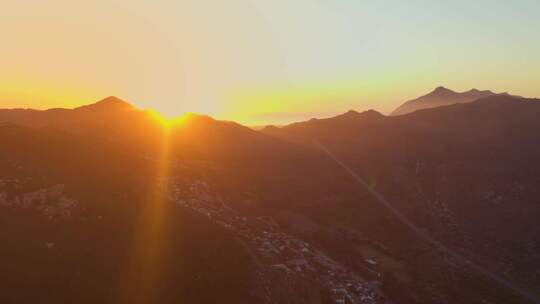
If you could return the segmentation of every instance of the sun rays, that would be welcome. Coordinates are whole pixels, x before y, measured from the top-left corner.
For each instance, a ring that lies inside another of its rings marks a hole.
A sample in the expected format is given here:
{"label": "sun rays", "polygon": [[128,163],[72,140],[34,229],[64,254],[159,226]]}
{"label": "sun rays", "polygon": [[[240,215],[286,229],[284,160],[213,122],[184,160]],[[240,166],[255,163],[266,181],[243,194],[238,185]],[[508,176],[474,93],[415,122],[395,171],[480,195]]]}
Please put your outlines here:
{"label": "sun rays", "polygon": [[185,122],[187,116],[171,119],[166,118],[156,112],[152,112],[152,116],[163,128],[159,138],[160,146],[154,158],[155,174],[149,178],[149,186],[147,190],[147,196],[142,203],[139,209],[133,234],[133,243],[122,284],[121,303],[152,303],[156,298],[156,288],[161,282],[163,269],[167,267],[165,257],[169,250],[169,240],[172,236],[169,226],[170,222],[169,217],[170,209],[168,196],[169,188],[169,180],[173,170],[174,156],[172,152],[173,130]]}
{"label": "sun rays", "polygon": [[166,133],[170,132],[171,130],[175,128],[180,127],[189,121],[193,114],[191,113],[187,113],[183,115],[176,117],[168,117],[164,115],[159,112],[152,110],[148,112],[150,113],[149,114],[152,119],[159,124],[164,127]]}

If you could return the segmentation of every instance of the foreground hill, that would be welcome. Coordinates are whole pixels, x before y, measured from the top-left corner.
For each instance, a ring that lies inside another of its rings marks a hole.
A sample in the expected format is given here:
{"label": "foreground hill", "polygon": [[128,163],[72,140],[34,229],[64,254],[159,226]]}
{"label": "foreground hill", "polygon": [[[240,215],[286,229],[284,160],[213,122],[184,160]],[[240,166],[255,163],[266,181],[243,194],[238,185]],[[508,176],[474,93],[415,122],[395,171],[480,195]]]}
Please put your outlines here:
{"label": "foreground hill", "polygon": [[539,245],[537,219],[540,214],[540,193],[536,186],[540,181],[537,173],[540,168],[540,135],[536,131],[540,126],[540,100],[522,99],[505,96],[493,96],[473,102],[417,111],[411,114],[392,117],[385,117],[372,112],[352,113],[324,120],[313,120],[284,127],[267,129],[262,132],[285,139],[298,141],[302,139],[306,143],[318,142],[330,150],[333,154],[365,179],[370,185],[385,195],[394,206],[437,239],[481,265],[526,288],[532,293],[540,294],[540,278],[534,269],[540,267]]}
{"label": "foreground hill", "polygon": [[252,303],[252,265],[245,249],[226,232],[211,224],[203,217],[168,202],[158,190],[156,178],[160,171],[158,166],[128,153],[123,149],[87,138],[80,138],[51,129],[36,130],[17,126],[0,126],[0,240],[2,244],[2,258],[0,262],[2,291],[0,298],[1,303],[176,303],[180,302],[203,303],[223,303],[227,302]]}
{"label": "foreground hill", "polygon": [[413,112],[421,109],[425,109],[460,103],[468,103],[486,97],[499,95],[502,96],[511,96],[506,93],[498,94],[488,90],[480,90],[474,89],[464,92],[456,92],[444,87],[437,87],[435,90],[423,96],[406,102],[393,111],[391,115],[401,115]]}

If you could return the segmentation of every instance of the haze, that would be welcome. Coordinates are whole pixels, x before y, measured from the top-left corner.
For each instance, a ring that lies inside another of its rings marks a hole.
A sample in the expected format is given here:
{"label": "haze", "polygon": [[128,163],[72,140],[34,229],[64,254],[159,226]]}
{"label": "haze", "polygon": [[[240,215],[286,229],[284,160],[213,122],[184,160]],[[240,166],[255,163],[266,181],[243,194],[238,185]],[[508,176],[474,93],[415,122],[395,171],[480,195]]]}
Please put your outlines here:
{"label": "haze", "polygon": [[176,116],[188,111],[209,114],[218,118],[238,121],[247,124],[283,123],[314,117],[327,116],[350,109],[365,110],[372,107],[386,114],[405,99],[418,96],[441,84],[463,92],[473,87],[528,96],[540,96],[540,42],[538,38],[540,1],[406,1],[298,0],[163,1],[43,1],[31,0],[6,3],[0,14],[0,67],[0,108],[13,107],[49,108],[54,107],[74,107],[92,102],[109,95],[119,96],[143,108],[153,108],[168,116]]}

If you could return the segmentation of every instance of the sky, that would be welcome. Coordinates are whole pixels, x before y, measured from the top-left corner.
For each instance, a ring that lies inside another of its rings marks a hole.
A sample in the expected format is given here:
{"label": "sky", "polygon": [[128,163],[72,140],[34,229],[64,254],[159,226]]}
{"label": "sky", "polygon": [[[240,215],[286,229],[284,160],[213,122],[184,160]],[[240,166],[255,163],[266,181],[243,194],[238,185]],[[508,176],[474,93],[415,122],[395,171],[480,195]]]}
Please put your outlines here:
{"label": "sky", "polygon": [[0,15],[0,108],[30,108],[73,107],[94,102],[112,94],[144,109],[154,109],[169,117],[195,112],[252,125],[280,124],[317,117],[329,116],[352,109],[360,111],[372,109],[388,113],[404,101],[423,95],[441,85],[460,92],[474,88],[505,92],[530,97],[540,97],[540,0],[495,1],[479,0],[430,1],[346,0],[109,0],[78,1],[74,0],[20,0],[3,3]]}

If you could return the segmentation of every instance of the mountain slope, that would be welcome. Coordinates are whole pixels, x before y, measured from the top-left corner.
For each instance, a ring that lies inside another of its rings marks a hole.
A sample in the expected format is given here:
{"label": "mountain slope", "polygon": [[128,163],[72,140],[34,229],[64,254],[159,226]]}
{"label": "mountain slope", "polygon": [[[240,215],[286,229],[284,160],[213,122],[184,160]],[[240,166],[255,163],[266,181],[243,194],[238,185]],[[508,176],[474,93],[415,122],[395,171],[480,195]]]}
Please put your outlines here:
{"label": "mountain slope", "polygon": [[0,126],[0,241],[2,245],[2,258],[0,262],[2,291],[0,298],[1,303],[155,303],[191,302],[196,303],[253,302],[250,258],[245,249],[226,232],[211,224],[207,219],[170,203],[156,191],[156,178],[161,174],[158,166],[107,142],[80,137],[50,129],[30,129],[17,126]]}
{"label": "mountain slope", "polygon": [[204,115],[192,114],[186,115],[182,122],[169,127],[158,120],[151,111],[140,110],[126,102],[115,97],[109,97],[92,104],[83,106],[73,109],[57,109],[43,110],[21,109],[0,109],[0,124],[5,123],[36,128],[52,128],[81,136],[90,136],[106,140],[147,153],[155,154],[165,136],[176,151],[186,159],[213,160],[259,158],[269,154],[273,147],[281,147],[281,151],[290,149],[290,145],[270,137],[262,135],[256,131],[233,122],[220,121]]}
{"label": "mountain slope", "polygon": [[[22,110],[0,110],[0,123],[5,122],[40,128],[51,128],[71,133],[75,136],[94,138],[107,141],[111,144],[118,145],[137,155],[141,155],[154,162],[161,158],[160,150],[166,143],[169,156],[173,164],[201,164],[205,167],[211,167],[214,178],[219,180],[224,189],[233,194],[248,192],[254,189],[265,193],[272,201],[284,203],[291,194],[286,191],[276,191],[281,188],[287,189],[293,185],[298,189],[309,189],[319,183],[319,179],[331,180],[332,176],[324,176],[326,165],[321,155],[303,147],[269,136],[233,122],[221,121],[203,115],[191,114],[185,117],[180,124],[168,127],[157,120],[150,112],[139,110],[114,97],[100,102],[72,110],[60,109],[44,111]],[[308,171],[319,177],[315,180],[301,178]],[[316,196],[309,191],[298,191],[301,196]],[[264,170],[268,170],[273,174],[260,174]],[[320,166],[312,166],[313,163],[320,163]]]}
{"label": "mountain slope", "polygon": [[[226,232],[200,208],[190,209],[166,203],[170,197],[169,182],[182,181],[173,188],[195,193],[193,197],[179,196],[179,200],[207,204],[211,197],[216,209],[227,202],[229,211],[233,208],[241,212],[242,216],[251,218],[309,202],[328,190],[335,175],[326,174],[326,167],[319,155],[308,149],[259,133],[240,125],[193,114],[171,128],[162,124],[146,112],[121,106],[99,103],[74,110],[61,110],[62,115],[38,125],[15,119],[0,125],[0,143],[7,148],[0,151],[0,200],[2,232],[0,240],[13,245],[2,267],[10,280],[5,282],[14,292],[5,294],[5,300],[20,303],[36,302],[31,294],[41,294],[46,301],[66,302],[80,294],[90,302],[162,303],[179,302],[208,303],[314,303],[329,295],[316,279],[304,276],[294,278],[268,266],[261,276],[261,267],[254,257],[259,248],[251,248],[230,231]],[[66,197],[54,197],[53,203],[29,201],[29,212],[22,200],[53,191],[60,185],[65,189]],[[70,213],[70,217],[49,221],[50,212]],[[200,192],[200,184],[211,184],[216,195]],[[51,293],[65,285],[65,281],[74,281],[69,292]],[[10,233],[18,223],[32,228],[17,234]],[[71,198],[79,202],[71,209],[61,209]],[[40,276],[50,277],[49,285],[39,286]],[[36,276],[24,281],[34,267]],[[26,115],[49,115],[47,110]],[[282,286],[274,291],[261,285]],[[40,255],[38,266],[33,262],[35,253]],[[149,283],[146,274],[157,278]],[[89,266],[82,269],[75,267],[80,263]],[[303,174],[311,174],[313,178],[305,179]],[[63,259],[66,266],[59,265]]]}
{"label": "mountain slope", "polygon": [[[540,126],[540,100],[522,99],[505,96],[491,96],[474,102],[423,110],[411,114],[380,118],[376,123],[360,117],[351,123],[338,116],[324,121],[313,120],[272,130],[272,135],[285,139],[302,138],[305,143],[319,142],[333,153],[337,158],[363,177],[370,185],[385,195],[393,206],[446,245],[468,256],[468,258],[505,277],[533,293],[539,294],[540,279],[534,270],[540,266],[538,228],[535,222],[540,213],[540,193],[535,185],[540,182],[536,173],[540,168],[540,135],[536,131]],[[443,286],[453,286],[454,302],[470,302],[479,300],[475,291],[465,291],[464,280],[452,281],[445,277]],[[418,278],[428,276],[431,283],[442,281],[428,274],[426,266],[422,266],[425,273]],[[414,258],[402,256],[408,265],[414,265]],[[495,298],[489,301],[504,303],[508,301]],[[364,212],[370,212],[367,205],[363,205]],[[441,271],[450,271],[444,266]],[[454,269],[450,275],[457,275]]]}
{"label": "mountain slope", "polygon": [[[255,219],[266,218],[282,235],[290,235],[321,250],[344,266],[346,271],[377,283],[392,300],[405,303],[525,303],[507,289],[471,270],[462,262],[443,255],[417,237],[374,200],[313,143],[321,143],[368,181],[370,186],[382,192],[418,225],[431,232],[448,246],[473,253],[469,259],[484,261],[529,288],[537,283],[531,270],[536,266],[533,221],[538,217],[534,203],[535,166],[525,167],[525,162],[540,163],[536,158],[538,137],[531,131],[538,127],[537,101],[497,96],[471,103],[430,109],[406,115],[386,117],[374,111],[360,113],[352,111],[331,119],[317,119],[280,128],[267,128],[258,133],[235,123],[218,121],[206,116],[192,115],[173,128],[162,126],[147,112],[114,106],[99,110],[67,110],[72,118],[53,121],[38,127],[26,128],[4,125],[3,144],[9,148],[0,152],[0,163],[7,178],[15,176],[37,178],[24,193],[64,183],[69,198],[89,201],[85,205],[97,219],[86,232],[83,224],[70,229],[67,224],[60,224],[60,231],[83,231],[84,240],[93,240],[106,214],[114,214],[103,228],[120,233],[110,233],[112,240],[96,245],[101,248],[126,237],[125,231],[137,231],[127,239],[142,235],[137,244],[152,240],[154,223],[139,214],[166,214],[167,239],[175,240],[176,231],[185,223],[187,233],[205,221],[191,225],[189,212],[185,219],[168,205],[156,210],[148,209],[148,195],[165,196],[164,181],[179,180],[179,192],[190,190],[200,204],[191,209],[206,216],[211,209],[218,217],[233,212],[224,224],[239,222],[238,231],[244,231],[247,223],[261,224]],[[329,297],[307,276],[297,281],[285,274],[278,281],[280,297],[270,292],[266,302],[303,301],[308,304]],[[200,237],[207,239],[193,248],[193,256],[199,256],[206,247],[218,254],[221,240],[231,245],[231,268],[238,268],[243,278],[254,274],[250,264],[236,264],[246,253],[253,259],[249,246],[218,233],[210,232]],[[198,268],[205,279],[185,284],[220,284],[219,280],[231,278],[236,273],[227,266],[208,263],[208,268]],[[49,231],[47,227],[22,214],[5,212],[6,231],[12,230],[15,223],[29,221],[27,226]],[[223,285],[235,293],[224,297],[240,303],[251,296],[242,278],[235,286]],[[179,242],[164,257],[167,266],[175,264],[174,256],[184,256]],[[211,301],[212,296],[180,293],[180,297],[199,302]],[[46,234],[35,239],[42,248],[50,245]],[[254,281],[268,283],[278,270],[271,268],[270,275]],[[145,282],[132,282],[121,290],[133,290]],[[32,241],[33,230],[15,248],[24,248],[23,243]],[[57,210],[39,206],[35,212],[43,214]],[[168,294],[170,285],[164,283],[158,294]],[[189,266],[178,280],[195,273]],[[120,243],[119,252],[125,252],[131,244]],[[215,268],[224,276],[211,280]],[[211,195],[196,186],[202,184],[211,189]],[[6,234],[5,242],[14,242],[14,235]],[[192,197],[180,197],[186,206]],[[285,250],[283,257],[288,261],[292,256]],[[327,275],[319,275],[316,280],[328,280]],[[91,249],[92,256],[100,254],[98,249]],[[10,181],[5,191],[13,193]],[[50,147],[38,155],[39,147]],[[176,280],[174,273],[164,281]],[[134,256],[146,256],[143,249]],[[264,225],[260,234],[269,234]],[[518,252],[527,252],[528,257],[521,257]],[[23,264],[30,263],[31,253]],[[213,223],[208,229],[217,229]],[[212,254],[209,259],[220,258]]]}

